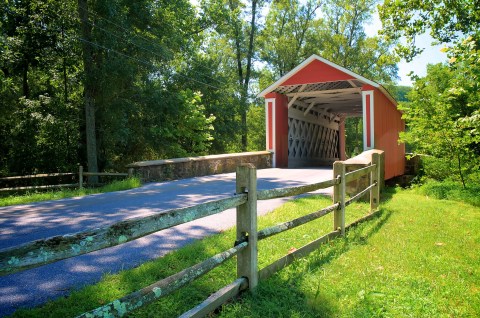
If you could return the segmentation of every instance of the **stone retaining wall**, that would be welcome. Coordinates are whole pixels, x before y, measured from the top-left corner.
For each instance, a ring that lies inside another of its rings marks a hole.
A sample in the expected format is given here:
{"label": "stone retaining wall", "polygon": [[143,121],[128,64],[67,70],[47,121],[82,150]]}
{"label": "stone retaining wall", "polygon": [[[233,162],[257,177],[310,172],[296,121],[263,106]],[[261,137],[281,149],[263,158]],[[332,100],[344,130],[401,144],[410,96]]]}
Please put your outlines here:
{"label": "stone retaining wall", "polygon": [[257,169],[272,168],[272,153],[267,151],[260,151],[258,152],[252,152],[214,155],[160,160],[136,162],[127,166],[129,168],[133,168],[135,172],[144,182],[172,180],[223,173],[235,172],[238,165],[245,163],[252,163]]}
{"label": "stone retaining wall", "polygon": [[[357,170],[371,164],[372,160],[372,154],[377,153],[381,155],[380,159],[381,171],[380,187],[383,189],[385,180],[384,181],[385,165],[383,151],[374,149],[363,152],[357,156],[351,158],[344,161],[346,168],[347,173],[352,171]],[[346,186],[346,193],[351,196],[356,194],[369,185],[370,179],[369,175],[365,175],[358,179],[348,182]],[[369,198],[368,193],[364,198]]]}

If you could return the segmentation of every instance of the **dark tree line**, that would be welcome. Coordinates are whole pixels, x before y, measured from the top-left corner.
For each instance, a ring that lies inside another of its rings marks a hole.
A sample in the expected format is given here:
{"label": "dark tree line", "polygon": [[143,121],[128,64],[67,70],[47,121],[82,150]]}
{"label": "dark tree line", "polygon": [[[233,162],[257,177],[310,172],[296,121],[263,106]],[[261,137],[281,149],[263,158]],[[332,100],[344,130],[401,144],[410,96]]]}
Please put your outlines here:
{"label": "dark tree line", "polygon": [[376,5],[375,1],[360,1],[352,5],[347,1],[273,1],[201,0],[196,8],[189,0],[170,1],[166,0],[112,1],[101,0],[25,1],[1,2],[0,16],[0,175],[41,172],[74,171],[79,163],[91,170],[120,170],[133,161],[205,154],[265,149],[263,104],[255,99],[255,93],[314,52],[383,84],[392,84],[396,77],[396,59],[389,51],[391,44],[377,37],[368,38],[363,31]]}

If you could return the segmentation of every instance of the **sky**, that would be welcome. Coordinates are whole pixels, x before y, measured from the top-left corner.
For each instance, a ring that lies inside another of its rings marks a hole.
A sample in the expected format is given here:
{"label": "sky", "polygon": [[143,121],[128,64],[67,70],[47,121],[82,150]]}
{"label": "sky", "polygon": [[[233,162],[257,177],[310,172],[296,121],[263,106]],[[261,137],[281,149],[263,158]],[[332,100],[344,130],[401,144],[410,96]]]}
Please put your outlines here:
{"label": "sky", "polygon": [[[426,34],[417,37],[416,42],[417,46],[425,49],[421,54],[415,57],[412,61],[408,63],[403,59],[398,65],[400,79],[398,85],[411,86],[412,82],[407,74],[413,71],[415,75],[422,77],[426,75],[426,70],[427,64],[434,64],[448,61],[446,53],[439,52],[444,45],[438,45],[434,46],[431,44],[433,40],[430,35]],[[369,36],[374,36],[381,28],[381,22],[377,12],[375,12],[372,23],[366,27],[366,34]]]}

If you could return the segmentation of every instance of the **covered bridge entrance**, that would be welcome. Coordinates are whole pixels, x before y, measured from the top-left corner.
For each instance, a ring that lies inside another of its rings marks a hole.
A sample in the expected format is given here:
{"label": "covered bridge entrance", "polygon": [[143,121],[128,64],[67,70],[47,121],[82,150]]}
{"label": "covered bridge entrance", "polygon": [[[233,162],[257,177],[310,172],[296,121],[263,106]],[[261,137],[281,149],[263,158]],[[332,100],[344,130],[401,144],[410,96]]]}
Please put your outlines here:
{"label": "covered bridge entrance", "polygon": [[405,149],[403,144],[398,144],[399,131],[403,131],[405,126],[395,100],[383,86],[314,54],[263,91],[258,95],[265,98],[266,124],[266,141],[267,149],[273,152],[273,167],[293,167],[329,165],[338,160],[345,160],[345,119],[349,117],[363,117],[363,150],[378,149],[385,151],[385,178],[388,179],[403,174],[405,165]]}

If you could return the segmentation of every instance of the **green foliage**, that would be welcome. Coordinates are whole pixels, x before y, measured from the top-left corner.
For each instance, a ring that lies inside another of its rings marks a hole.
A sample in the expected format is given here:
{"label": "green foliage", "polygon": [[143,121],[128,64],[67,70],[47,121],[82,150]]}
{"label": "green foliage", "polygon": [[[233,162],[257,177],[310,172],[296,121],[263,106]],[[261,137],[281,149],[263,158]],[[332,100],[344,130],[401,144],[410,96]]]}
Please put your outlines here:
{"label": "green foliage", "polygon": [[265,111],[263,107],[252,105],[249,109],[247,114],[248,132],[248,151],[261,151],[266,149],[265,119]]}
{"label": "green foliage", "polygon": [[427,158],[426,167],[426,172],[428,176],[440,179],[453,176],[465,186],[469,181],[469,176],[478,170],[480,166],[480,146],[479,122],[480,96],[478,92],[478,80],[480,73],[478,48],[476,42],[470,37],[451,49],[447,49],[451,56],[450,65],[437,64],[427,66],[427,77],[418,79],[408,97],[411,102],[400,106],[408,125],[408,131],[402,134],[402,140],[413,146],[416,152],[431,155],[438,160]]}
{"label": "green foliage", "polygon": [[190,1],[142,0],[133,2],[96,0],[36,1],[5,1],[0,4],[0,140],[0,175],[70,171],[80,164],[87,166],[88,161],[98,161],[97,168],[103,171],[120,170],[133,161],[206,154],[264,149],[264,114],[255,97],[259,90],[287,72],[311,54],[316,53],[368,77],[387,83],[395,79],[396,73],[395,61],[389,51],[391,43],[376,37],[367,38],[363,29],[371,16],[376,1],[361,1],[357,3],[284,0],[280,1],[203,0],[195,8]]}
{"label": "green foliage", "polygon": [[265,27],[260,35],[259,40],[261,47],[260,53],[262,60],[266,62],[271,68],[276,76],[281,77],[296,66],[309,55],[305,50],[306,44],[312,40],[313,33],[315,32],[315,24],[317,24],[316,15],[321,4],[319,1],[311,0],[302,4],[297,0],[284,0],[271,2],[270,9],[266,17]]}
{"label": "green foliage", "polygon": [[429,32],[432,37],[439,42],[448,43],[459,39],[465,36],[472,35],[480,29],[480,16],[478,8],[478,1],[474,0],[453,1],[437,0],[428,0],[424,1],[410,0],[401,1],[393,0],[386,0],[383,4],[379,5],[379,13],[383,26],[381,33],[389,39],[396,41],[403,37],[406,41],[406,44],[398,43],[396,50],[400,55],[409,61],[423,50],[417,47],[416,42],[416,37],[424,33]]}
{"label": "green foliage", "polygon": [[[323,9],[324,17],[323,21],[319,21],[314,37],[308,44],[307,52],[318,53],[323,57],[357,73],[366,77],[385,84],[393,83],[397,79],[398,68],[396,64],[399,60],[390,52],[393,42],[378,36],[367,37],[365,31],[365,26],[372,18],[372,13],[375,8],[377,1],[373,0],[366,0],[353,2],[345,0],[337,1],[323,1]],[[317,43],[322,43],[322,47],[317,47]]]}
{"label": "green foliage", "polygon": [[[403,140],[412,144],[417,151],[432,155],[439,160],[431,160],[435,172],[447,168],[441,179],[454,173],[465,187],[470,175],[480,168],[480,137],[479,126],[480,96],[479,82],[480,74],[479,33],[480,19],[477,2],[468,0],[460,2],[442,1],[425,1],[421,2],[413,1],[387,1],[379,7],[380,16],[384,25],[383,33],[387,38],[396,39],[405,36],[407,41],[406,45],[397,44],[397,53],[409,60],[422,51],[415,46],[415,38],[429,29],[432,37],[441,43],[453,43],[452,47],[441,50],[447,52],[450,58],[448,66],[444,65],[429,66],[427,76],[421,79],[417,79],[413,89],[407,97],[412,103],[403,105],[409,131],[403,135]],[[465,37],[463,41],[458,39]]]}
{"label": "green foliage", "polygon": [[346,142],[345,149],[347,158],[353,157],[359,154],[363,151],[363,127],[362,118],[358,117],[345,118],[345,132]]}
{"label": "green foliage", "polygon": [[399,102],[408,102],[407,94],[411,91],[412,87],[410,86],[396,86],[394,89],[394,91],[390,93],[394,93],[395,97],[395,99]]}
{"label": "green foliage", "polygon": [[266,24],[259,39],[261,47],[261,58],[269,67],[276,77],[284,75],[304,59],[313,54],[318,54],[327,59],[362,75],[385,84],[392,84],[397,78],[398,69],[396,65],[398,60],[390,51],[393,43],[377,36],[367,37],[365,33],[365,26],[372,17],[372,13],[375,8],[376,1],[360,1],[353,3],[349,1],[324,1],[320,3],[316,1],[308,1],[303,4],[299,1],[284,1],[272,2],[271,8],[266,18]]}

